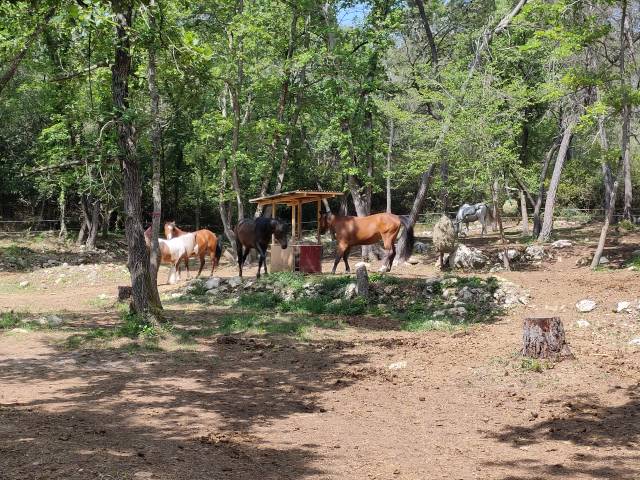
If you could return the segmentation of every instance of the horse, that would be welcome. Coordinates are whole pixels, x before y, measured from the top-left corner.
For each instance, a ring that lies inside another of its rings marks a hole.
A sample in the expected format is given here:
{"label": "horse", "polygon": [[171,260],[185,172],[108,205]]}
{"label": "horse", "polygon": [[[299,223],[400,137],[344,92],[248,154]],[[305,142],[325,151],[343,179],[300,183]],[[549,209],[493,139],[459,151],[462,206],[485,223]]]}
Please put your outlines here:
{"label": "horse", "polygon": [[[177,238],[168,240],[159,238],[159,251],[160,263],[171,264],[168,280],[168,284],[173,284],[180,280],[180,262],[184,260],[187,271],[187,278],[189,278],[188,255],[185,245],[187,239],[178,240]],[[144,233],[147,249],[151,248],[151,226]],[[195,238],[189,240],[195,244]],[[172,276],[176,271],[176,277]],[[175,281],[171,281],[173,277]],[[194,236],[194,234],[188,234]]]}
{"label": "horse", "polygon": [[[213,275],[214,269],[218,264],[222,253],[222,249],[217,237],[214,233],[206,229],[200,229],[195,232],[185,232],[177,227],[175,221],[164,223],[164,232],[167,239],[179,238],[186,239],[190,233],[195,234],[195,242],[187,241],[185,244],[189,257],[194,256],[199,256],[200,260],[200,266],[197,277],[199,277],[205,264],[205,258],[208,252],[212,264],[211,275]],[[188,260],[185,262],[188,264]]]}
{"label": "horse", "polygon": [[469,223],[477,221],[480,221],[482,227],[481,236],[486,232],[486,228],[487,220],[492,223],[494,220],[491,208],[486,203],[479,203],[472,205],[464,203],[459,209],[456,215],[456,219],[454,223],[454,229],[457,236],[460,232],[460,224],[465,222],[467,233],[469,229]]}
{"label": "horse", "polygon": [[323,213],[320,219],[320,233],[324,234],[329,229],[335,236],[337,243],[335,258],[332,273],[335,274],[337,266],[341,258],[344,260],[346,272],[350,272],[348,257],[352,246],[361,245],[370,245],[382,240],[386,253],[383,266],[379,271],[384,272],[390,271],[396,252],[395,242],[401,227],[405,226],[403,234],[405,238],[404,247],[399,256],[404,260],[408,259],[413,249],[414,239],[413,227],[407,217],[388,213],[382,213],[361,217],[335,215],[331,213]]}
{"label": "horse", "polygon": [[268,246],[273,235],[282,248],[286,250],[288,243],[285,224],[278,219],[261,217],[256,219],[246,218],[240,221],[234,229],[236,240],[238,259],[239,276],[242,277],[243,273],[243,265],[251,249],[255,248],[259,255],[259,259],[257,277],[259,280],[261,267],[264,264],[264,274],[267,275],[266,256]]}

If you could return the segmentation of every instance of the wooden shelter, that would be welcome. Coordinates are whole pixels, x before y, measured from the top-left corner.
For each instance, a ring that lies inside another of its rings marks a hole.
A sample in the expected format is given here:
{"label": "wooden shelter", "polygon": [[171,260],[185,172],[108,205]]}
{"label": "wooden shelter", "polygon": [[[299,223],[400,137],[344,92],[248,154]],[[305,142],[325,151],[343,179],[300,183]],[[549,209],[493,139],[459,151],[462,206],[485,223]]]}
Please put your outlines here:
{"label": "wooden shelter", "polygon": [[[295,190],[251,199],[249,203],[255,203],[264,207],[271,206],[271,216],[274,217],[277,205],[284,205],[291,208],[292,239],[289,244],[291,248],[283,251],[279,245],[272,242],[271,253],[271,271],[277,271],[287,270],[291,271],[298,270],[311,273],[317,273],[321,271],[320,262],[322,254],[320,239],[320,217],[322,213],[322,201],[331,198],[342,195],[342,192],[326,191],[317,191]],[[316,207],[317,231],[316,244],[302,244],[302,208],[304,204],[315,203]]]}

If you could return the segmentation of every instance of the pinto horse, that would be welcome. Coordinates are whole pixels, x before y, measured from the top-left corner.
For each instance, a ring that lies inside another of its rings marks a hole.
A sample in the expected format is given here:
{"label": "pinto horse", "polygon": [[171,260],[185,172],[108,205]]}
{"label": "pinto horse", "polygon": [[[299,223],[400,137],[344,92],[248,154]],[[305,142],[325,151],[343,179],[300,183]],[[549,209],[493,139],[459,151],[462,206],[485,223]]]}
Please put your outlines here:
{"label": "pinto horse", "polygon": [[[167,239],[179,238],[184,239],[189,235],[193,234],[195,238],[195,242],[186,241],[185,245],[189,257],[194,256],[199,256],[200,260],[200,267],[197,276],[200,276],[205,264],[205,258],[208,252],[212,264],[211,275],[213,275],[214,269],[218,264],[222,253],[222,249],[217,237],[214,233],[206,229],[197,230],[196,232],[186,232],[180,229],[176,225],[174,221],[164,223],[164,232]],[[188,260],[185,261],[188,265]]]}
{"label": "pinto horse", "polygon": [[[187,278],[189,278],[188,255],[185,245],[185,241],[176,239],[168,240],[159,238],[159,249],[160,263],[169,264],[171,265],[168,280],[168,284],[173,284],[180,279],[180,264],[184,259],[187,270]],[[149,227],[144,233],[146,245],[149,250],[151,247],[151,239],[152,235],[151,231],[152,227]],[[195,237],[192,242],[195,243]]]}
{"label": "pinto horse", "polygon": [[332,271],[334,275],[340,259],[344,260],[346,272],[350,272],[348,257],[351,247],[359,245],[370,245],[382,240],[386,253],[383,266],[380,271],[385,272],[389,271],[396,255],[396,249],[395,242],[401,227],[405,226],[403,234],[406,238],[403,249],[400,253],[400,257],[405,260],[410,256],[413,249],[414,237],[413,229],[407,217],[386,213],[382,213],[361,217],[335,215],[331,213],[323,213],[320,220],[320,233],[324,234],[328,230],[334,233],[337,243],[334,265]]}
{"label": "pinto horse", "polygon": [[264,274],[267,275],[266,257],[267,249],[273,235],[282,248],[286,250],[288,243],[286,229],[284,224],[280,219],[260,217],[255,219],[247,218],[240,221],[236,226],[234,230],[236,241],[238,259],[239,275],[241,278],[243,274],[242,267],[251,249],[255,248],[259,255],[257,278],[260,278],[260,270],[264,264]]}

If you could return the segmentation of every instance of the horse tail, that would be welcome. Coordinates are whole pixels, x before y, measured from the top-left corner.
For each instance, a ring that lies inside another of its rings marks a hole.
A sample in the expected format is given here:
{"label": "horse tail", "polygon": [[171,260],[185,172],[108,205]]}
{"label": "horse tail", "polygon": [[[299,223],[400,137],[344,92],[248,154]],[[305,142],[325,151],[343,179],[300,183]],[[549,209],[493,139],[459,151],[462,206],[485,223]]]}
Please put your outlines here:
{"label": "horse tail", "polygon": [[401,222],[404,228],[402,235],[404,238],[404,243],[401,243],[402,247],[401,251],[398,253],[401,259],[405,261],[410,257],[413,251],[415,239],[414,230],[412,223],[408,217],[409,216],[399,216]]}
{"label": "horse tail", "polygon": [[216,265],[218,263],[221,257],[222,253],[222,236],[221,236],[217,238],[217,240],[215,250]]}

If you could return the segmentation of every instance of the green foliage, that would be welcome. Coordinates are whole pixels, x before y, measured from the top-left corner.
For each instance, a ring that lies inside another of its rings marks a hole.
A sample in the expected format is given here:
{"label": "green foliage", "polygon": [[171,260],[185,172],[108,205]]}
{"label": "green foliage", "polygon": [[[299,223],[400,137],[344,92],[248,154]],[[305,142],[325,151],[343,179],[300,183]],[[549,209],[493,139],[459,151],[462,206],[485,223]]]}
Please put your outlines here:
{"label": "green foliage", "polygon": [[8,312],[2,312],[0,315],[0,329],[10,329],[15,327],[20,324],[20,320],[21,320],[20,316],[12,311]]}
{"label": "green foliage", "polygon": [[546,360],[542,360],[534,358],[523,358],[521,362],[521,369],[530,372],[541,373],[545,370],[553,368],[553,364]]}

